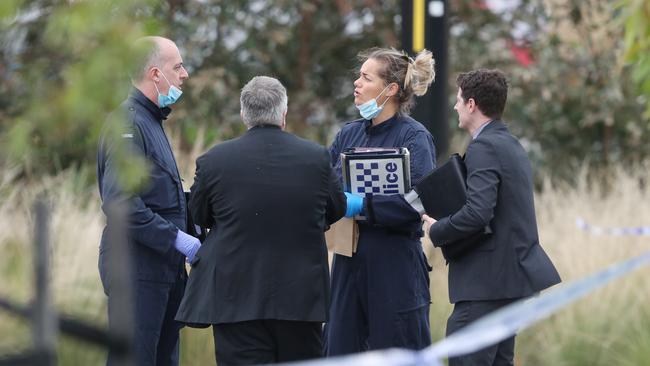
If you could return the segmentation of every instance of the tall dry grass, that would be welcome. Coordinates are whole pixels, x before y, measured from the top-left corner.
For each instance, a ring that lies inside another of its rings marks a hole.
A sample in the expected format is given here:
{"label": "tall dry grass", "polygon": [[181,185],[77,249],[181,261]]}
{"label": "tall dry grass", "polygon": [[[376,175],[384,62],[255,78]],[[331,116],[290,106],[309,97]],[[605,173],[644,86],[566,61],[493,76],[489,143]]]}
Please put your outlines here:
{"label": "tall dry grass", "polygon": [[[39,193],[46,192],[52,211],[51,233],[52,241],[52,284],[55,303],[61,311],[98,324],[105,324],[105,297],[102,291],[97,270],[98,245],[103,223],[96,187],[85,187],[80,177],[84,172],[67,171],[36,186],[22,186],[14,182],[12,169],[6,169],[0,175],[0,295],[26,303],[32,296],[31,260],[33,223],[31,205]],[[650,283],[647,279],[650,269],[646,268],[615,282],[564,309],[536,326],[522,332],[518,338],[516,359],[518,365],[650,365]],[[617,171],[610,178],[615,183],[607,193],[591,184],[583,173],[576,188],[547,185],[536,198],[541,241],[566,282],[594,272],[606,266],[649,250],[648,237],[626,237],[594,236],[576,229],[575,220],[579,216],[592,224],[602,226],[637,226],[650,225],[650,193],[639,184],[648,181],[650,174],[645,168],[634,172]],[[431,274],[431,323],[433,340],[441,339],[452,306],[448,303],[446,268],[438,251],[424,241],[434,270]],[[182,334],[182,365],[201,365],[214,363],[211,330],[183,329]],[[63,336],[59,349],[59,365],[102,365],[106,357],[103,350]],[[26,324],[0,312],[0,356],[28,348],[30,335]],[[193,173],[194,156],[180,158],[186,185],[190,186]]]}
{"label": "tall dry grass", "polygon": [[[650,239],[646,236],[614,236],[594,235],[577,229],[575,221],[579,216],[594,225],[604,227],[627,227],[650,226],[650,192],[645,186],[650,176],[645,166],[635,170],[618,169],[606,178],[608,188],[604,189],[602,184],[591,182],[586,178],[588,172],[576,172],[578,185],[575,189],[561,187],[554,189],[548,183],[536,201],[541,240],[566,282],[597,271],[607,266],[650,250]],[[544,322],[523,333],[518,348],[518,357],[527,364],[578,365],[650,365],[650,309],[647,305],[650,301],[650,268],[646,267],[598,290]]]}

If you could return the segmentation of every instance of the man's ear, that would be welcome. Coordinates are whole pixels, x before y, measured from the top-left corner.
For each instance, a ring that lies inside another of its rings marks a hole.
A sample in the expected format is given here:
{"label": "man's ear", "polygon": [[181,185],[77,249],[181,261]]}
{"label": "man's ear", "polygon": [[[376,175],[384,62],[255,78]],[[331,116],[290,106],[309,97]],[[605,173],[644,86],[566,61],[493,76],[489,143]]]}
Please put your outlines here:
{"label": "man's ear", "polygon": [[473,113],[477,108],[477,106],[475,101],[473,98],[469,98],[469,99],[467,102],[468,109],[470,113]]}
{"label": "man's ear", "polygon": [[158,82],[160,81],[158,70],[156,67],[151,67],[146,73],[145,75],[146,79],[150,79],[157,83]]}
{"label": "man's ear", "polygon": [[285,130],[286,126],[286,117],[288,110],[289,109],[285,110],[284,114],[283,115],[283,120],[281,125],[281,129],[284,130]]}

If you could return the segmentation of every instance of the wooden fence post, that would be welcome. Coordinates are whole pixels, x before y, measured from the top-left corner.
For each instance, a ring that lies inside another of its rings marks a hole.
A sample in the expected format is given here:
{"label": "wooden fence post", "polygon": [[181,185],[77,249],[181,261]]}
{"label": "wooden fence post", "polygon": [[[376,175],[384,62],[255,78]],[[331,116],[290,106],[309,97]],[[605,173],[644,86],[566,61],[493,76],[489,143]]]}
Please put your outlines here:
{"label": "wooden fence post", "polygon": [[120,341],[120,347],[109,351],[110,364],[129,366],[135,366],[133,345],[134,335],[134,319],[135,305],[133,299],[133,259],[127,235],[127,209],[123,204],[113,203],[108,208],[108,223],[109,236],[108,263],[110,275],[109,304],[109,329],[113,336]]}
{"label": "wooden fence post", "polygon": [[53,307],[49,283],[50,279],[49,267],[50,253],[50,223],[49,212],[44,196],[40,196],[34,206],[35,218],[34,258],[35,292],[32,309],[33,332],[32,336],[38,365],[51,366],[56,365],[56,347],[58,331],[58,321]]}

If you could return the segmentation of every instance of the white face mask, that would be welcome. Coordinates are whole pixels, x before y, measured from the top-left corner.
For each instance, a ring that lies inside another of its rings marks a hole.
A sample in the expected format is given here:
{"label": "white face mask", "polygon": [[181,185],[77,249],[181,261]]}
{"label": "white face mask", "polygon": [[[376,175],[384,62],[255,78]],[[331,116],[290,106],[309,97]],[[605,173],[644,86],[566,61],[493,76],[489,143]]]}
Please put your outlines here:
{"label": "white face mask", "polygon": [[377,102],[377,98],[379,98],[386,90],[390,85],[389,84],[374,98],[360,105],[356,106],[359,111],[361,116],[366,120],[370,120],[374,118],[379,114],[380,114],[384,107],[390,97],[386,99],[382,105],[378,106]]}

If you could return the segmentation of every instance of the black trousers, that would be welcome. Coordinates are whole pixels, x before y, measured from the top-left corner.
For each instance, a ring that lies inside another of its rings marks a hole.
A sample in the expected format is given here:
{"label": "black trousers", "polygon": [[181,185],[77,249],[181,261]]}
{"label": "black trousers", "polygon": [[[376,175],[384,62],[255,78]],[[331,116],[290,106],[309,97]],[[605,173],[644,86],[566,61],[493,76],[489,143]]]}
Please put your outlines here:
{"label": "black trousers", "polygon": [[[515,341],[515,335],[497,344],[488,347],[468,355],[451,358],[449,360],[449,366],[513,366]],[[519,299],[506,299],[502,300],[482,301],[464,301],[456,303],[453,311],[448,320],[446,334],[448,336],[461,329],[473,321],[486,315]]]}
{"label": "black trousers", "polygon": [[243,322],[216,324],[212,324],[215,344],[215,355],[218,366],[264,364],[302,360],[322,357],[322,323],[316,322],[273,320],[253,320]]}
{"label": "black trousers", "polygon": [[[180,275],[176,283],[162,283],[140,280],[134,281],[134,348],[135,363],[139,366],[177,366],[179,362],[179,332],[183,325],[174,319],[184,293],[186,279]],[[130,311],[115,305],[109,291],[108,311],[109,328],[112,328],[113,320],[120,316],[120,312]],[[109,352],[107,360],[107,366],[116,366],[122,363],[120,356]]]}

